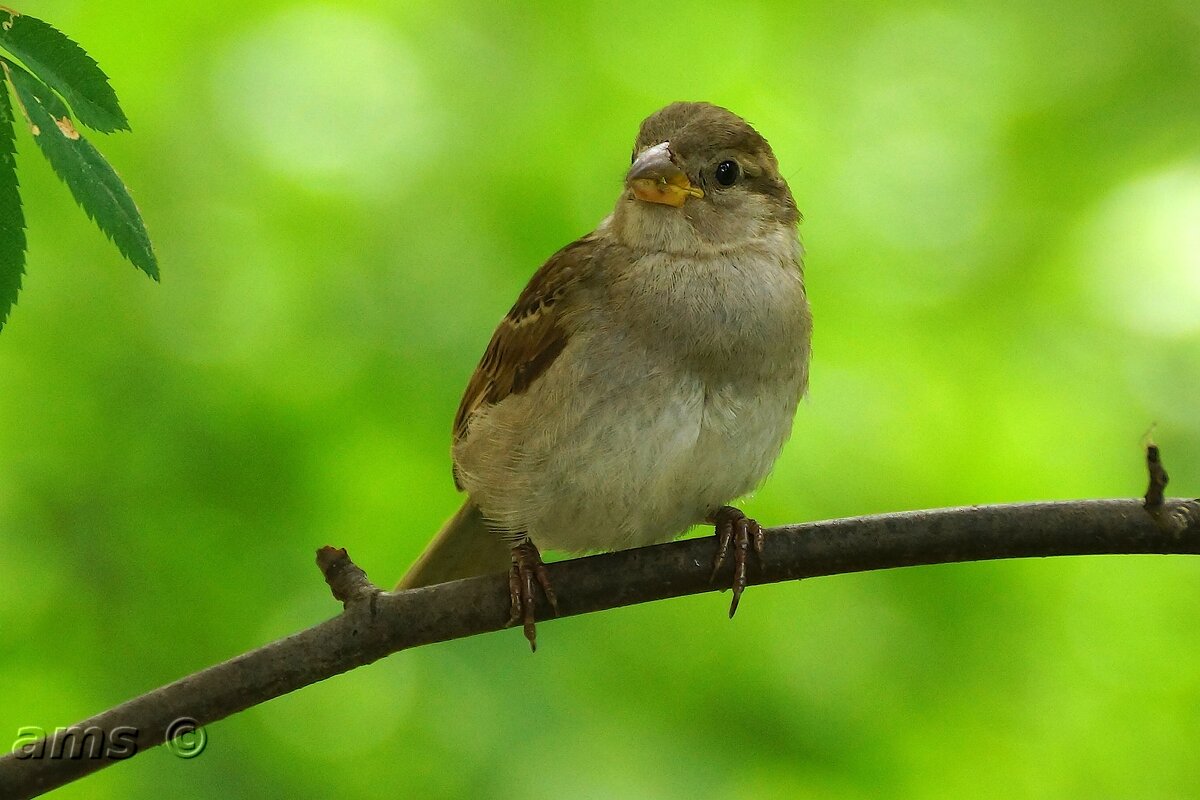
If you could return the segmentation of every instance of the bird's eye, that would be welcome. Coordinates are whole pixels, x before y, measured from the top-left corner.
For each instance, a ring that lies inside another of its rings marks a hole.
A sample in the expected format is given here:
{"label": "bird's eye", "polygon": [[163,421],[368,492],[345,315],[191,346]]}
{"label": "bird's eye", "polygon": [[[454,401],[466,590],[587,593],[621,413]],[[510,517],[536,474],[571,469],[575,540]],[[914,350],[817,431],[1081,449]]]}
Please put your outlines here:
{"label": "bird's eye", "polygon": [[738,162],[731,160],[725,160],[718,164],[715,171],[715,175],[717,182],[723,186],[730,186],[734,184],[738,178],[740,172]]}

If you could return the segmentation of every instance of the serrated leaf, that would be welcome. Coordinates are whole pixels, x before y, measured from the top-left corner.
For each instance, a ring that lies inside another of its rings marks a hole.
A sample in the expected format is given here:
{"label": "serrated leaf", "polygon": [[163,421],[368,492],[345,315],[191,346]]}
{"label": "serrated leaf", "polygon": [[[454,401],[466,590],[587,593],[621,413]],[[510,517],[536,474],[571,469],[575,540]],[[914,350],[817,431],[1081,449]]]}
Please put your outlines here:
{"label": "serrated leaf", "polygon": [[151,243],[140,214],[125,185],[104,158],[74,127],[66,107],[42,82],[18,65],[6,59],[0,61],[27,116],[36,142],[56,173],[67,185],[76,201],[132,264],[157,280],[158,270]]}
{"label": "serrated leaf", "polygon": [[82,124],[104,133],[129,129],[128,121],[110,84],[107,76],[81,46],[46,22],[33,17],[0,10],[0,45],[23,63],[27,69],[64,98]]}
{"label": "serrated leaf", "polygon": [[19,187],[15,165],[15,146],[14,115],[7,89],[0,85],[0,329],[2,329],[20,291],[26,250],[25,226],[19,193]]}

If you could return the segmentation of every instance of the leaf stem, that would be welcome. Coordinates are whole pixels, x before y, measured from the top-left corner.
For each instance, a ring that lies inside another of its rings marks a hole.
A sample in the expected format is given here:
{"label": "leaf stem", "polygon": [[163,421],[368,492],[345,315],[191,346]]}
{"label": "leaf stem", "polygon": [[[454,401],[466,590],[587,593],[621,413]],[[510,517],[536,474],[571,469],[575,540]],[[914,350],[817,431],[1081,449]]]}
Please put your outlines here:
{"label": "leaf stem", "polygon": [[15,100],[30,128],[32,135],[36,136],[40,135],[40,128],[33,121],[14,82],[9,62],[0,56],[0,68],[4,73],[6,82],[11,90],[11,95]]}

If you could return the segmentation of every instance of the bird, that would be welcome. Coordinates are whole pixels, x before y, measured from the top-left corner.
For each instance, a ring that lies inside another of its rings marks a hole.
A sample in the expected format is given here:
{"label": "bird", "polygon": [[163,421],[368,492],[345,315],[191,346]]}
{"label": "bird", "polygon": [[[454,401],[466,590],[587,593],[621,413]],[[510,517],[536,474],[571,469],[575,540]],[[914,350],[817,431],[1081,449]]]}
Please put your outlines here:
{"label": "bird", "polygon": [[494,572],[509,571],[510,627],[520,622],[531,648],[536,650],[536,584],[556,613],[559,602],[540,555],[545,548],[572,554],[617,550],[670,541],[698,523],[714,524],[716,543],[710,581],[733,551],[732,618],[746,584],[751,550],[759,561],[765,556],[763,527],[729,504],[755,489],[769,473],[791,433],[796,409],[808,386],[812,319],[804,283],[798,208],[769,143],[749,123],[724,107],[705,102],[674,102],[649,115],[641,124],[616,205],[595,230],[557,251],[536,271],[496,329],[466,388],[453,423],[453,478],[466,499],[400,581],[398,591]]}

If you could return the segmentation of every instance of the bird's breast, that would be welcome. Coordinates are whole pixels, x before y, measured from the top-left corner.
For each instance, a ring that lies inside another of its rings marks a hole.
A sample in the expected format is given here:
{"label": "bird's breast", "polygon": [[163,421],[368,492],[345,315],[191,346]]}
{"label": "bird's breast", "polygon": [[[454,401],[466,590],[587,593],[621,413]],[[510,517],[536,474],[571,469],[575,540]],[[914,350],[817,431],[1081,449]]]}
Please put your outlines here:
{"label": "bird's breast", "polygon": [[641,346],[684,364],[707,379],[720,382],[732,376],[775,372],[799,361],[806,362],[811,323],[801,275],[793,251],[751,247],[741,250],[688,257],[670,254],[647,254],[636,260],[626,274],[612,284],[612,296],[605,305],[615,327],[623,329]]}

